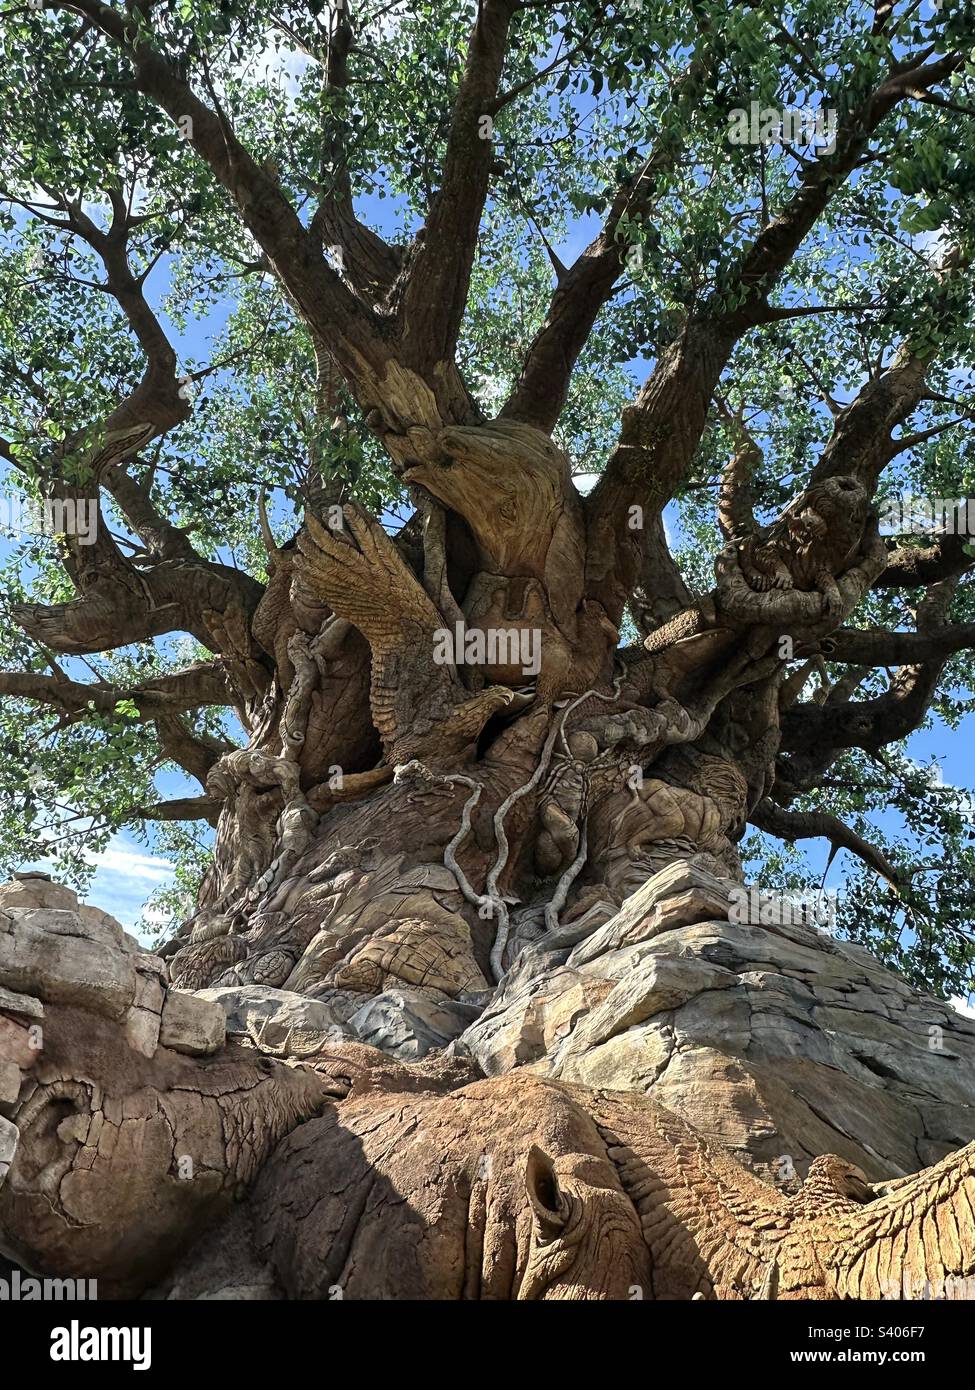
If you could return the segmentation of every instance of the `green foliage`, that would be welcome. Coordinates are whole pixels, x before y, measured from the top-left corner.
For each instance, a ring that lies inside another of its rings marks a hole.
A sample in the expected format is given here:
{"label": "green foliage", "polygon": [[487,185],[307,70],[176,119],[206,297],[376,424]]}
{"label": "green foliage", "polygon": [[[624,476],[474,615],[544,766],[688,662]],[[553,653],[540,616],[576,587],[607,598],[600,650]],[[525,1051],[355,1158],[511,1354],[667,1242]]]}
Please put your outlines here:
{"label": "green foliage", "polygon": [[[58,226],[57,195],[69,196],[101,227],[108,226],[108,190],[119,189],[141,216],[132,262],[195,384],[192,416],[142,459],[134,473],[160,511],[186,530],[201,553],[265,577],[256,500],[266,490],[280,537],[296,530],[312,459],[368,506],[392,518],[406,502],[372,436],[347,398],[348,435],[325,430],[316,409],[313,347],[234,208],[174,124],[133,90],[129,61],[75,13],[15,6],[0,19],[0,101],[6,133],[0,164],[0,411],[18,486],[35,495],[50,447],[100,419],[140,381],[145,363],[94,254]],[[569,7],[530,6],[517,15],[501,90],[516,94],[494,115],[494,166],[459,357],[464,375],[488,415],[502,403],[545,316],[555,280],[551,255],[570,263],[595,233],[618,188],[635,178],[648,151],[678,141],[684,154],[656,178],[653,212],[620,223],[628,264],[580,359],[557,435],[578,475],[598,474],[614,446],[621,409],[691,309],[736,307],[731,269],[762,226],[801,187],[811,152],[729,142],[732,113],[758,107],[835,109],[840,125],[903,53],[972,37],[971,6],[897,4],[885,33],[865,33],[863,7],[843,0],[809,0],[801,6],[579,0]],[[971,281],[961,276],[955,301],[933,293],[928,260],[952,242],[970,250],[975,204],[975,62],[953,75],[950,105],[904,102],[881,126],[874,148],[806,240],[777,299],[779,307],[828,306],[830,311],[771,324],[743,338],[719,388],[732,411],[743,411],[764,458],[754,481],[759,517],[768,521],[798,491],[829,435],[833,415],[906,339],[918,352],[941,346],[914,430],[945,426],[971,405]],[[316,0],[163,0],[145,9],[157,44],[205,99],[218,103],[253,154],[272,168],[307,226],[320,200],[347,174],[360,216],[402,248],[425,222],[435,195],[475,5],[471,0],[361,0],[345,90],[327,92],[323,80],[331,7]],[[0,708],[0,872],[54,850],[61,874],[83,881],[93,851],[172,780],[173,770],[133,704],[68,725],[52,710],[6,699]],[[952,872],[918,874],[917,902],[887,900],[861,871],[846,880],[847,929],[935,989],[961,989],[970,964],[954,928],[971,919],[969,823],[961,800],[911,784],[903,749],[892,750],[896,794],[872,787],[878,770],[858,755],[843,762],[850,787],[827,788],[816,800],[878,839],[877,816],[893,804],[904,831],[887,849],[898,863],[942,856]],[[716,413],[668,521],[687,584],[697,592],[712,586],[717,484],[733,440]],[[889,491],[958,497],[973,490],[972,433],[951,427],[901,454],[884,477]],[[74,596],[54,539],[19,539],[5,549],[4,600],[64,601]],[[132,683],[201,655],[185,636],[64,664],[70,675]],[[178,872],[161,908],[178,914],[201,873],[208,835],[197,825],[155,832]],[[971,708],[972,657],[953,658],[931,715],[954,729]],[[49,655],[1,616],[0,665],[9,670],[50,671]],[[871,594],[856,622],[909,627],[915,594]],[[800,882],[802,856],[767,849],[763,874]],[[707,50],[705,75],[675,100],[672,80]],[[197,731],[234,731],[226,711],[195,716]],[[971,622],[969,592],[956,598],[954,619]],[[106,505],[111,529],[130,542],[122,515]]]}

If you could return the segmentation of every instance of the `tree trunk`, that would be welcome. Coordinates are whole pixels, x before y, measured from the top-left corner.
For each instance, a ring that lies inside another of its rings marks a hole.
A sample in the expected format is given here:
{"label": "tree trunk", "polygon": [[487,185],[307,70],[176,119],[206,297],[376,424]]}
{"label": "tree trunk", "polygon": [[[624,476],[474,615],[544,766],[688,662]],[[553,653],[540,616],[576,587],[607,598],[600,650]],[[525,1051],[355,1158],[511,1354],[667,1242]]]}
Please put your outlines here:
{"label": "tree trunk", "polygon": [[[312,656],[316,641],[297,634],[287,643],[295,675],[273,721],[274,737],[263,733],[248,750],[227,755],[211,772],[207,791],[224,797],[213,862],[195,915],[181,930],[171,968],[173,983],[185,988],[255,984],[294,991],[325,1003],[336,1022],[356,1036],[384,1043],[368,1001],[384,994],[384,1015],[402,1015],[390,1037],[399,1048],[412,1032],[418,1056],[438,1037],[443,1044],[469,1024],[525,946],[578,920],[603,921],[656,870],[676,860],[690,860],[725,876],[741,876],[734,845],[757,795],[755,751],[767,748],[769,728],[740,727],[732,700],[720,711],[725,743],[711,735],[679,747],[667,740],[693,730],[689,716],[669,698],[664,714],[646,704],[655,670],[653,659],[638,651],[602,654],[603,676],[590,669],[541,700],[546,646],[554,630],[541,633],[543,657],[537,682],[454,738],[457,750],[419,715],[396,737],[420,756],[367,768],[368,730],[359,732],[360,763],[339,762],[331,734],[364,714],[365,692],[355,670],[331,719],[326,713],[342,662],[331,663],[326,684]],[[466,667],[469,706],[484,701],[486,683],[505,680],[512,687],[533,679],[505,666]],[[750,695],[749,723],[760,722],[775,691],[769,685]],[[363,645],[353,631],[342,638],[353,654]],[[734,737],[742,751],[734,758],[727,751]]]}
{"label": "tree trunk", "polygon": [[[430,1024],[442,1043],[461,1031],[526,945],[589,913],[601,921],[663,865],[687,858],[726,877],[741,878],[735,844],[772,783],[779,744],[783,651],[834,628],[884,561],[860,485],[843,478],[820,483],[792,506],[812,537],[798,552],[771,539],[750,558],[749,543],[734,542],[718,564],[718,588],[650,633],[642,647],[620,648],[617,601],[587,597],[587,583],[606,591],[565,457],[541,430],[504,421],[442,430],[437,448],[405,470],[418,504],[416,523],[395,540],[354,503],[309,515],[294,544],[271,551],[269,587],[252,620],[253,639],[274,664],[275,677],[252,717],[252,744],[223,756],[208,773],[207,792],[222,803],[214,861],[195,917],[181,930],[171,976],[183,988],[257,984],[304,993],[327,1004],[337,1024],[380,1042],[367,1001],[384,994],[383,1014],[406,1013],[405,1033]],[[752,583],[762,565],[781,569],[780,592]]]}

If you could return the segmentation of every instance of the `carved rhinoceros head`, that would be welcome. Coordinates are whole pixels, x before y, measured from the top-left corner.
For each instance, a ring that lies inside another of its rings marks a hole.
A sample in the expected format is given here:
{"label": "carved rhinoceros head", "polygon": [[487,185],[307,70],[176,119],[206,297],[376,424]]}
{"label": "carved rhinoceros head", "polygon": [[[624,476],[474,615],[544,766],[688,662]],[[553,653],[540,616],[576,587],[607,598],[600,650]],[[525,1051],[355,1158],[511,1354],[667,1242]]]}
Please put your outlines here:
{"label": "carved rhinoceros head", "polygon": [[443,1093],[433,1088],[406,1096],[383,1089],[354,1087],[349,1097],[285,1138],[262,1173],[253,1194],[257,1242],[289,1296],[401,1299],[596,1299],[644,1297],[649,1287],[649,1259],[636,1213],[592,1119],[565,1086],[517,1072]]}

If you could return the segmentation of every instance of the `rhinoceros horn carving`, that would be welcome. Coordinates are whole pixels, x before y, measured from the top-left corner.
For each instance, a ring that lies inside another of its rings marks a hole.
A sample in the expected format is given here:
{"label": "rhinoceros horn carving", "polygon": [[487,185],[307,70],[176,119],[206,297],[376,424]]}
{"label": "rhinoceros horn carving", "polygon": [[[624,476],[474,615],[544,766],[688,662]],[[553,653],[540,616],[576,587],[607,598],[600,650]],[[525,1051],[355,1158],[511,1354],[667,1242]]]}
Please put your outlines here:
{"label": "rhinoceros horn carving", "polygon": [[275,1295],[306,1298],[425,1299],[825,1299],[971,1295],[975,1264],[975,1144],[912,1177],[873,1188],[853,1166],[830,1154],[813,1161],[804,1189],[792,1197],[760,1180],[688,1125],[642,1095],[587,1089],[521,1071],[477,1080],[470,1063],[446,1058],[406,1067],[361,1044],[323,1044],[300,1065],[272,1059],[242,1041],[224,1041],[224,1015],[215,1002],[168,988],[163,963],[114,940],[104,924],[73,923],[35,913],[0,924],[0,1159],[0,1249],[42,1275],[97,1279],[102,1298],[152,1290],[176,1297]]}

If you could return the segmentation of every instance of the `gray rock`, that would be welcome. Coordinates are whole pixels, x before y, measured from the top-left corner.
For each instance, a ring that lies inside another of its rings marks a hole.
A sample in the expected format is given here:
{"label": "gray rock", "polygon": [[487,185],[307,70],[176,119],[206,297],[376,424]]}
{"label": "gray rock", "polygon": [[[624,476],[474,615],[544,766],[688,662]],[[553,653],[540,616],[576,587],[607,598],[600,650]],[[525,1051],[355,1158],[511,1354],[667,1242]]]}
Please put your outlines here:
{"label": "gray rock", "polygon": [[218,1003],[189,992],[169,989],[163,1006],[158,1037],[160,1044],[176,1051],[194,1055],[208,1055],[220,1050],[226,1041],[226,1015]]}
{"label": "gray rock", "polygon": [[476,1059],[486,1075],[497,1075],[514,1067],[538,1061],[557,1049],[572,1033],[578,1022],[614,988],[613,981],[587,977],[580,971],[556,964],[546,971],[521,977],[522,987],[502,994],[462,1035],[466,1051]]}
{"label": "gray rock", "polygon": [[[93,936],[97,933],[108,935],[120,944],[127,947],[128,943],[135,941],[124,929],[116,918],[94,906],[82,903],[78,909],[78,914],[84,924],[90,928]],[[136,943],[138,949],[143,949]]]}
{"label": "gray rock", "polygon": [[107,947],[116,949],[122,945],[122,928],[111,917],[91,909],[81,909],[29,908],[19,913],[18,920],[25,925],[57,935],[74,937],[97,942]]}
{"label": "gray rock", "polygon": [[11,1122],[0,1115],[0,1185],[4,1181],[11,1165],[19,1142],[19,1133],[17,1127]]}
{"label": "gray rock", "polygon": [[108,1017],[121,1018],[133,1002],[135,990],[135,972],[130,957],[122,954],[117,945],[109,945],[69,931],[69,918],[79,921],[75,914],[46,910],[15,915],[13,930],[0,934],[0,983],[15,991],[29,992],[43,1000],[80,1005]]}
{"label": "gray rock", "polygon": [[673,1032],[664,1025],[651,1028],[636,1027],[616,1035],[600,1046],[566,1055],[556,1069],[560,1079],[590,1086],[650,1092],[670,1061],[674,1045]]}
{"label": "gray rock", "polygon": [[444,998],[435,998],[421,990],[390,990],[369,999],[349,1020],[349,1029],[358,1040],[379,1048],[400,1061],[416,1060],[435,1048],[442,1048],[462,1033],[477,1016],[479,1009],[475,1006]]}
{"label": "gray rock", "polygon": [[0,906],[5,910],[43,908],[58,909],[77,912],[78,908],[77,894],[67,886],[54,882],[48,875],[36,873],[14,874],[12,882],[0,885]]}
{"label": "gray rock", "polygon": [[14,1062],[0,1057],[0,1104],[11,1104],[17,1100],[20,1090],[22,1075],[20,1067]]}
{"label": "gray rock", "polygon": [[706,920],[727,911],[732,884],[687,861],[676,861],[658,872],[625,901],[619,912],[573,950],[569,958],[570,965],[585,964],[607,951],[651,939],[662,931],[669,931],[693,921]]}
{"label": "gray rock", "polygon": [[[342,1024],[361,1004],[360,996],[346,1003],[345,1008],[291,991],[256,985],[215,986],[195,992],[195,997],[218,1005],[225,1016],[227,1033],[247,1036],[260,1050],[273,1055],[308,1056],[330,1041],[339,1040],[349,1034]],[[337,996],[346,992],[333,991]]]}
{"label": "gray rock", "polygon": [[835,1151],[877,1178],[913,1171],[975,1138],[975,1038],[971,1020],[956,1014],[944,1002],[921,995],[862,949],[801,923],[744,924],[729,920],[726,897],[733,884],[692,863],[673,863],[645,883],[615,915],[565,952],[566,942],[542,938],[523,954],[477,1022],[461,1035],[456,1046],[472,1055],[489,1075],[520,1065],[577,1083],[646,1091],[776,1181],[784,1170],[802,1174],[813,1155]]}
{"label": "gray rock", "polygon": [[42,1003],[38,999],[26,994],[13,992],[0,986],[0,1011],[28,1018],[42,1019],[44,1011]]}
{"label": "gray rock", "polygon": [[159,1041],[162,1013],[166,995],[168,972],[165,962],[156,956],[141,952],[134,955],[133,960],[136,972],[136,989],[132,1008],[126,1018],[126,1033],[130,1046],[149,1058],[154,1057]]}
{"label": "gray rock", "polygon": [[613,988],[604,1001],[583,1019],[573,1032],[570,1050],[574,1055],[594,1047],[658,1014],[673,1010],[710,990],[724,990],[737,983],[737,978],[733,973],[692,957],[676,958],[649,954]]}

